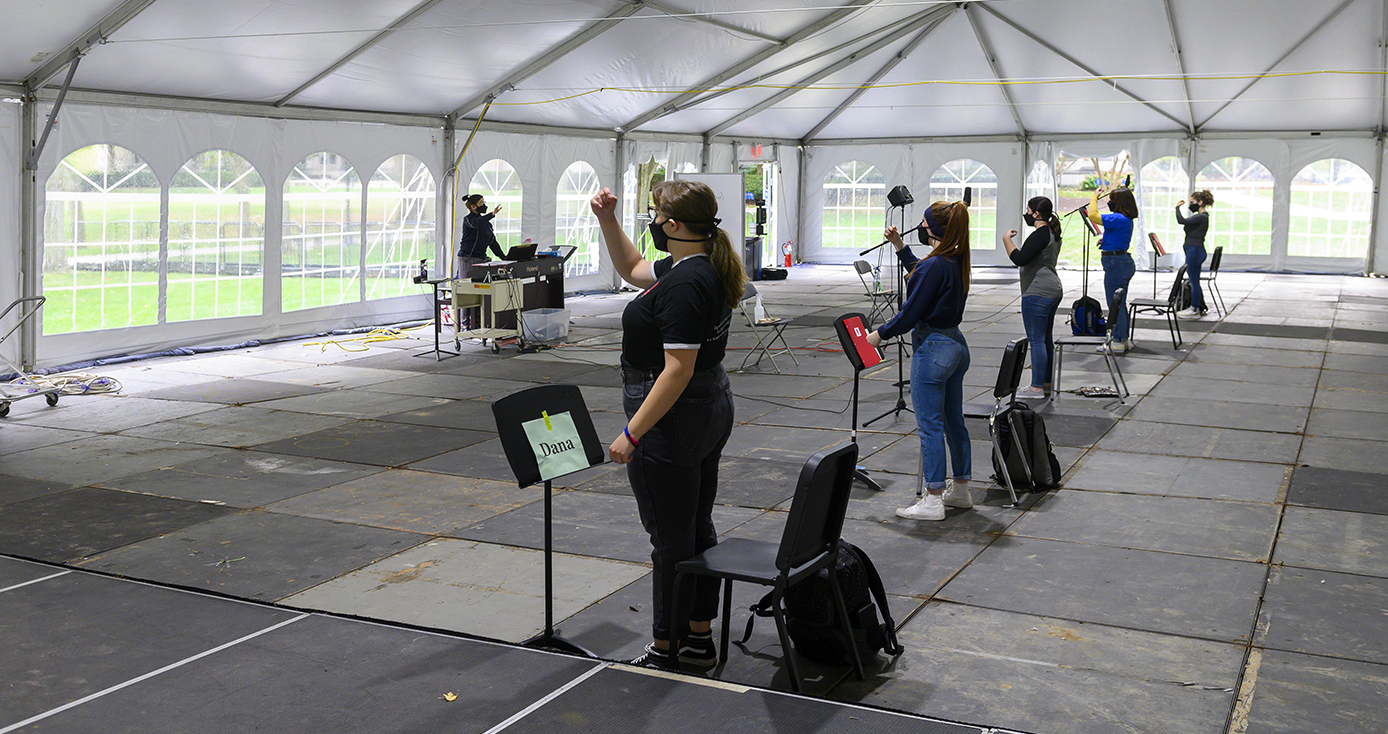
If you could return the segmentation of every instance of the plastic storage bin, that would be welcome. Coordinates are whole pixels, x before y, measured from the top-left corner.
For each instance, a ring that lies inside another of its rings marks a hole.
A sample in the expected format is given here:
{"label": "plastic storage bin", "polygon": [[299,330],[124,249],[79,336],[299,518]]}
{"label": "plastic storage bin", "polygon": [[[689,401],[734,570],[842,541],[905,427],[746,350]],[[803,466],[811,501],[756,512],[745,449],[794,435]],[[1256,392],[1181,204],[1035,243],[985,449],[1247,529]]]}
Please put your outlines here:
{"label": "plastic storage bin", "polygon": [[569,313],[568,309],[543,308],[521,311],[522,323],[521,337],[526,341],[550,342],[563,340],[568,337]]}

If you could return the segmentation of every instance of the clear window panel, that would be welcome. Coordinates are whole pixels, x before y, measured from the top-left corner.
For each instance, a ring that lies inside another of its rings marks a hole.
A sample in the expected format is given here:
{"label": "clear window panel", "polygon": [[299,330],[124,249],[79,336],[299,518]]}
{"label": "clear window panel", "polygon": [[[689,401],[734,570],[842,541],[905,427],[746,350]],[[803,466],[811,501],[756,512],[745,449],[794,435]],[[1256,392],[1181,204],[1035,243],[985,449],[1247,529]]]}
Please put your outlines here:
{"label": "clear window panel", "polygon": [[361,184],[355,171],[344,157],[328,152],[320,152],[305,157],[293,169],[284,186],[281,282],[283,312],[361,301]]}
{"label": "clear window panel", "polygon": [[1026,194],[1027,200],[1040,196],[1044,196],[1051,199],[1054,205],[1055,180],[1052,167],[1046,161],[1036,161],[1026,181]]}
{"label": "clear window panel", "polygon": [[848,161],[834,167],[823,180],[824,202],[822,225],[822,244],[824,248],[863,249],[879,242],[887,203],[885,177],[875,166],[861,161]]}
{"label": "clear window panel", "polygon": [[1364,169],[1352,162],[1341,159],[1325,159],[1306,166],[1292,179],[1288,255],[1302,257],[1343,258],[1363,259],[1368,255],[1372,221],[1373,179]]}
{"label": "clear window panel", "polygon": [[595,169],[587,162],[577,161],[568,166],[562,175],[556,189],[557,204],[556,211],[556,244],[574,246],[578,248],[565,265],[565,277],[574,277],[599,273],[600,232],[596,218],[592,213],[589,202],[600,189]]}
{"label": "clear window panel", "polygon": [[386,160],[374,173],[367,190],[365,271],[366,297],[371,300],[418,294],[422,291],[412,280],[419,272],[421,262],[432,259],[435,253],[437,188],[435,178],[422,161],[412,155],[397,155]]}
{"label": "clear window panel", "polygon": [[[502,250],[522,243],[521,224],[523,201],[523,187],[516,169],[504,160],[494,159],[483,164],[474,175],[464,196],[471,194],[482,194],[491,212],[501,208],[502,212],[492,221],[495,234]],[[459,219],[453,231],[461,233],[461,218],[468,213],[461,199],[457,208]],[[456,254],[458,243],[454,241],[453,246]]]}
{"label": "clear window panel", "polygon": [[[1147,232],[1156,234],[1166,253],[1180,252],[1184,238],[1184,228],[1176,221],[1174,213],[1176,202],[1189,199],[1190,187],[1189,177],[1178,157],[1170,156],[1151,161],[1142,168],[1138,196],[1145,228]],[[1151,250],[1151,242],[1143,244]]]}
{"label": "clear window panel", "polygon": [[43,334],[73,333],[155,324],[159,321],[159,267],[160,263],[161,183],[145,162],[131,150],[104,144],[86,147],[66,156],[46,183],[42,288],[47,299],[42,316]]}
{"label": "clear window panel", "polygon": [[262,312],[264,260],[264,222],[266,189],[258,173],[243,157],[227,151],[213,150],[201,154],[184,163],[174,177],[169,191],[168,247],[167,322],[258,315]]}
{"label": "clear window panel", "polygon": [[1199,173],[1194,189],[1209,189],[1216,203],[1210,210],[1210,224],[1205,246],[1210,251],[1222,246],[1226,255],[1271,255],[1272,212],[1275,183],[1271,172],[1256,160],[1238,157],[1229,157],[1212,162]]}
{"label": "clear window panel", "polygon": [[976,250],[992,250],[998,248],[1001,242],[997,229],[997,178],[992,169],[977,160],[961,159],[945,163],[933,173],[930,180],[930,202],[941,201],[952,202],[962,200],[965,187],[972,187],[971,203],[969,207],[970,248]]}

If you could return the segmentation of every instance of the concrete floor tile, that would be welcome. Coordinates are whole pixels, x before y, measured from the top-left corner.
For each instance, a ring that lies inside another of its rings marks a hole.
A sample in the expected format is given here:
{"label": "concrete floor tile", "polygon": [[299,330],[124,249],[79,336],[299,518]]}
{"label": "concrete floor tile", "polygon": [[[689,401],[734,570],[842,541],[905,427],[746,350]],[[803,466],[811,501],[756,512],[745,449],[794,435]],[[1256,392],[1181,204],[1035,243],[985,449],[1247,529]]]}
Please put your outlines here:
{"label": "concrete floor tile", "polygon": [[76,486],[84,486],[148,471],[151,467],[172,466],[213,455],[221,450],[202,446],[115,435],[95,435],[87,438],[0,456],[0,473],[37,479],[47,479]]}
{"label": "concrete floor tile", "polygon": [[0,445],[0,455],[19,453],[32,449],[48,447],[67,442],[90,439],[92,434],[78,431],[28,426],[18,423],[11,425],[7,423],[4,427],[4,443]]}
{"label": "concrete floor tile", "polygon": [[96,433],[116,433],[128,429],[206,413],[218,408],[214,404],[151,399],[116,395],[93,395],[89,396],[67,396],[51,409],[23,415],[22,425],[78,430]]}
{"label": "concrete floor tile", "polygon": [[1125,420],[1119,423],[1097,444],[1097,448],[1108,451],[1119,451],[1242,461],[1295,464],[1302,441],[1301,435],[1182,425]]}
{"label": "concrete floor tile", "polygon": [[1347,512],[1300,507],[1286,507],[1273,561],[1284,565],[1327,570],[1371,576],[1388,577],[1388,515]]}
{"label": "concrete floor tile", "polygon": [[255,406],[228,406],[204,413],[126,430],[124,435],[161,440],[240,448],[342,426],[350,422],[349,418],[282,411],[273,411]]}
{"label": "concrete floor tile", "polygon": [[1388,412],[1344,411],[1321,409],[1312,409],[1306,431],[1307,436],[1319,436],[1382,441],[1388,441]]}
{"label": "concrete floor tile", "polygon": [[[539,551],[452,539],[434,540],[283,600],[289,606],[329,611],[453,631],[518,643],[542,631],[544,624],[544,554]],[[648,566],[555,553],[554,558],[554,619],[566,618],[648,574]]]}
{"label": "concrete floor tile", "polygon": [[1329,662],[1326,658],[1276,651],[1254,649],[1246,680],[1252,682],[1251,701],[1246,713],[1236,716],[1231,730],[1245,731],[1249,734],[1298,734],[1315,731],[1319,734],[1357,734],[1370,731],[1388,731],[1388,708],[1382,705],[1388,697],[1388,666],[1341,660]]}
{"label": "concrete floor tile", "polygon": [[1253,383],[1233,383],[1229,381],[1178,377],[1165,377],[1150,393],[1153,397],[1180,398],[1198,401],[1226,401],[1301,407],[1310,407],[1317,394],[1315,388],[1281,384],[1276,390],[1269,390],[1266,385]]}
{"label": "concrete floor tile", "polygon": [[1149,396],[1142,399],[1131,414],[1132,418],[1141,421],[1244,430],[1272,431],[1283,433],[1301,433],[1305,428],[1310,408],[1223,401],[1199,401],[1182,398]]}
{"label": "concrete floor tile", "polygon": [[1359,472],[1299,465],[1293,474],[1287,496],[1288,505],[1300,505],[1325,509],[1372,513],[1388,515],[1388,493],[1383,492],[1383,479],[1380,473]]}
{"label": "concrete floor tile", "polygon": [[209,502],[247,509],[264,506],[283,499],[355,479],[381,471],[378,467],[251,451],[224,451],[209,457],[109,481],[99,482],[100,486],[127,491],[199,502]]}
{"label": "concrete floor tile", "polygon": [[1287,483],[1291,467],[1281,465],[1093,450],[1086,455],[1079,470],[1065,481],[1066,488],[1271,503],[1277,500]]}
{"label": "concrete floor tile", "polygon": [[1329,468],[1368,473],[1388,474],[1388,465],[1382,461],[1383,442],[1378,440],[1364,440],[1315,436],[1309,436],[1304,440],[1299,460],[1301,464],[1313,467]]}
{"label": "concrete floor tile", "polygon": [[356,419],[370,419],[393,413],[437,406],[445,402],[441,398],[410,397],[352,390],[338,390],[330,392],[265,401],[255,404],[259,408]]}
{"label": "concrete floor tile", "polygon": [[1279,650],[1384,664],[1388,663],[1388,617],[1383,611],[1388,605],[1388,579],[1293,567],[1274,567],[1269,576],[1262,606],[1259,613],[1255,645]]}

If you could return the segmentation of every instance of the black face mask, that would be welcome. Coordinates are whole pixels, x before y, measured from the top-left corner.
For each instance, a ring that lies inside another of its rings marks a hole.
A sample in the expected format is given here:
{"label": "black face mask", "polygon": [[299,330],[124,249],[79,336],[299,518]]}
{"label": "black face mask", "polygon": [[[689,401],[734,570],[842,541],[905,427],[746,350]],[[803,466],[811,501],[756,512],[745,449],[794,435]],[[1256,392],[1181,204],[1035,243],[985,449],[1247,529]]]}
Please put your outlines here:
{"label": "black face mask", "polygon": [[1108,200],[1107,207],[1110,212],[1118,212],[1117,208],[1114,202]]}
{"label": "black face mask", "polygon": [[486,214],[489,208],[485,205],[481,205],[475,208],[475,212],[479,214]]}
{"label": "black face mask", "polygon": [[652,245],[660,252],[669,252],[668,242],[671,240],[685,242],[703,242],[710,238],[691,239],[681,238],[675,238],[668,236],[663,229],[663,225],[667,222],[657,222],[653,221],[648,224],[648,228],[652,238]]}
{"label": "black face mask", "polygon": [[1193,202],[1188,205],[1191,213],[1198,213],[1199,209],[1199,205]]}
{"label": "black face mask", "polygon": [[1023,220],[1027,226],[1031,226],[1032,227],[1036,226],[1036,218],[1029,212],[1025,212],[1023,215]]}

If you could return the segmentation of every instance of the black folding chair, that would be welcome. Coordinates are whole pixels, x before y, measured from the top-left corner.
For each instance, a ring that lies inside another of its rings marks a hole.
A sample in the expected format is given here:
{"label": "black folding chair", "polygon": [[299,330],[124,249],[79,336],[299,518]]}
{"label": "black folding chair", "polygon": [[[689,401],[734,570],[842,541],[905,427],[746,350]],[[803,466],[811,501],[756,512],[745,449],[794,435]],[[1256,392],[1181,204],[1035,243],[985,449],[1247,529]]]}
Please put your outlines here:
{"label": "black folding chair", "polygon": [[887,319],[883,318],[890,315],[896,299],[896,290],[875,290],[866,278],[872,271],[872,266],[867,260],[859,260],[854,262],[854,267],[864,287],[865,296],[871,300],[871,305],[865,325],[879,324]]}
{"label": "black folding chair", "polygon": [[1217,246],[1211,255],[1207,271],[1202,277],[1201,284],[1212,296],[1209,300],[1216,308],[1218,316],[1222,318],[1228,313],[1217,284],[1217,278],[1222,260],[1223,246]]}
{"label": "black folding chair", "polygon": [[[836,573],[838,549],[858,452],[856,443],[846,443],[834,448],[821,451],[810,457],[802,469],[780,544],[733,537],[676,566],[675,590],[666,616],[671,622],[670,650],[678,651],[681,618],[680,590],[685,577],[691,575],[723,578],[723,615],[720,659],[727,661],[731,611],[732,583],[736,580],[772,587],[772,608],[792,688],[797,693],[801,691],[800,678],[787,629],[783,601],[788,588],[826,568],[845,639],[853,640],[848,613]],[[865,672],[856,645],[849,644],[858,680],[865,680]]]}
{"label": "black folding chair", "polygon": [[[964,406],[965,418],[983,418],[988,420],[990,437],[994,455],[1001,469],[1003,483],[1009,493],[1014,507],[1019,501],[1014,482],[1008,471],[996,423],[1004,409],[1013,402],[1025,369],[1029,343],[1026,338],[1018,338],[1006,344],[993,393],[994,401],[992,405],[968,404]],[[1028,484],[1032,483],[1031,472],[1020,438],[1021,433],[1014,414],[1009,414],[1008,418],[1015,449],[1027,474]]]}
{"label": "black folding chair", "polygon": [[1128,300],[1130,331],[1135,324],[1137,314],[1148,314],[1166,316],[1168,327],[1172,339],[1173,349],[1178,349],[1183,341],[1176,313],[1180,310],[1180,296],[1187,272],[1187,266],[1183,264],[1178,270],[1166,300],[1150,299],[1132,299]]}
{"label": "black folding chair", "polygon": [[[1115,392],[1119,395],[1119,403],[1125,403],[1125,398],[1131,394],[1127,387],[1117,357],[1112,348],[1112,338],[1116,320],[1111,312],[1105,336],[1065,336],[1054,339],[1054,378],[1050,402],[1055,402],[1061,391],[1061,381],[1063,365],[1063,355],[1065,348],[1077,346],[1097,346],[1101,348],[1109,374],[1113,382]],[[1114,302],[1121,302],[1125,289],[1120,288],[1115,290]],[[1130,334],[1134,325],[1130,317]]]}

